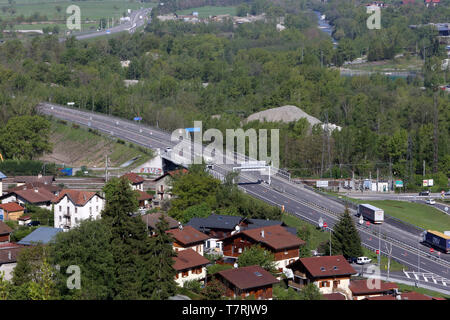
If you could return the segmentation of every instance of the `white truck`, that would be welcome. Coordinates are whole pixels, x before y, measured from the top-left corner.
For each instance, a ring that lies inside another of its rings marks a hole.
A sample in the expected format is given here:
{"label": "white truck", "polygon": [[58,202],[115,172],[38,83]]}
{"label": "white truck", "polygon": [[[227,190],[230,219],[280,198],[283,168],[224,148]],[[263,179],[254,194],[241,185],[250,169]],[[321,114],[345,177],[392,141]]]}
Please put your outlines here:
{"label": "white truck", "polygon": [[358,216],[362,216],[364,219],[369,220],[376,224],[381,224],[384,220],[384,210],[376,207],[369,204],[359,204],[358,207]]}

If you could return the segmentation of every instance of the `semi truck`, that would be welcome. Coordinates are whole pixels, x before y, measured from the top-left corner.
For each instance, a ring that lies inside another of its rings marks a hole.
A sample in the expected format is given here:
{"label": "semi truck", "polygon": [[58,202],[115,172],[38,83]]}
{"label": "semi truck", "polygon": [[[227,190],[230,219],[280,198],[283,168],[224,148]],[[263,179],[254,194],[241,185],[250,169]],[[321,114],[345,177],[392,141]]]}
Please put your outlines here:
{"label": "semi truck", "polygon": [[422,242],[429,245],[429,246],[434,247],[441,250],[446,253],[450,253],[450,234],[449,230],[444,233],[437,231],[432,230],[428,230],[422,233]]}
{"label": "semi truck", "polygon": [[376,224],[381,224],[384,220],[384,210],[376,207],[369,204],[359,204],[358,207],[358,216],[362,216],[364,219],[369,220]]}

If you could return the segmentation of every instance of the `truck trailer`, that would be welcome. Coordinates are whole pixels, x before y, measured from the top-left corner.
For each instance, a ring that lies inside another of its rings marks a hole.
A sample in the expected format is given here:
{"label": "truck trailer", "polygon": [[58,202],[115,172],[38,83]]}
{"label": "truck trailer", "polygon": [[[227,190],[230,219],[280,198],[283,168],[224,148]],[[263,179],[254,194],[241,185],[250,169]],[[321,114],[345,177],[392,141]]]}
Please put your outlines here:
{"label": "truck trailer", "polygon": [[431,246],[441,250],[446,253],[449,253],[450,249],[450,236],[447,231],[445,234],[438,231],[430,230],[428,230],[422,233],[423,241],[423,242]]}
{"label": "truck trailer", "polygon": [[381,224],[384,220],[384,210],[376,207],[369,204],[359,204],[358,207],[358,216],[362,215],[364,219],[369,220],[376,224]]}

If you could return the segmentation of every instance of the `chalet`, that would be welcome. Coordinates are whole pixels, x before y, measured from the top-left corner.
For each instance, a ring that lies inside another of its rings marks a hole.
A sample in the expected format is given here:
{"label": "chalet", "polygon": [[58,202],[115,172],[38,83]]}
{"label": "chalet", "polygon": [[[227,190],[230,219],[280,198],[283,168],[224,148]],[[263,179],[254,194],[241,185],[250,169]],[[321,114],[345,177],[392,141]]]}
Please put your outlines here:
{"label": "chalet", "polygon": [[206,276],[206,265],[210,263],[210,261],[198,253],[191,249],[185,249],[177,252],[177,256],[173,258],[175,263],[174,263],[173,267],[176,271],[175,281],[178,285],[183,286],[186,281],[196,280],[197,281],[202,281]]}
{"label": "chalet", "polygon": [[2,180],[8,177],[5,175],[0,171],[0,197],[3,193],[3,185]]}
{"label": "chalet", "polygon": [[129,180],[132,188],[134,190],[144,191],[144,189],[143,185],[145,180],[142,177],[135,173],[131,172],[125,174],[120,178],[125,178]]}
{"label": "chalet", "polygon": [[1,202],[6,203],[15,202],[21,205],[31,204],[51,211],[52,205],[52,200],[56,196],[45,188],[40,188],[36,187],[32,189],[27,188],[22,190],[12,191],[0,197]]}
{"label": "chalet", "polygon": [[60,232],[63,232],[63,229],[59,228],[45,227],[39,227],[18,242],[18,244],[28,246],[40,244],[47,244],[54,240],[55,236]]}
{"label": "chalet", "polygon": [[45,189],[55,195],[58,195],[62,188],[58,186],[53,185],[42,182],[30,182],[22,184],[9,189],[9,192],[29,189],[32,190],[35,188],[40,188]]}
{"label": "chalet", "polygon": [[21,217],[24,213],[25,208],[20,205],[20,204],[13,202],[8,202],[10,203],[0,204],[0,220],[6,221],[10,220],[15,221],[17,221],[19,217]]}
{"label": "chalet", "polygon": [[221,271],[216,274],[217,279],[225,285],[226,289],[226,296],[232,298],[240,297],[243,298],[253,295],[257,300],[265,299],[272,300],[272,286],[279,282],[274,276],[261,267],[256,265],[254,266],[250,266],[225,270]]}
{"label": "chalet", "polygon": [[151,201],[153,197],[153,196],[145,192],[139,190],[135,190],[140,194],[138,196],[139,208],[144,209],[148,208],[147,209],[151,207]]}
{"label": "chalet", "polygon": [[349,289],[352,293],[353,300],[360,300],[368,298],[371,298],[379,296],[392,295],[398,289],[398,285],[394,283],[390,283],[380,280],[380,284],[377,288],[374,283],[375,288],[372,288],[371,282],[367,282],[375,280],[351,280],[350,282]]}
{"label": "chalet", "polygon": [[15,243],[6,243],[4,244],[0,244],[0,274],[4,272],[4,279],[10,281],[12,278],[12,272],[17,264],[17,260],[19,252],[25,247]]}
{"label": "chalet", "polygon": [[169,216],[160,212],[156,212],[158,213],[146,214],[141,216],[141,218],[147,226],[150,235],[154,235],[154,230],[156,229],[156,225],[159,221],[162,215],[163,215],[165,219],[168,223],[169,225],[169,229],[177,229],[180,223]]}
{"label": "chalet", "polygon": [[299,290],[303,288],[306,285],[313,283],[317,286],[322,294],[327,294],[340,292],[346,296],[349,301],[352,295],[349,288],[351,275],[356,274],[356,272],[353,268],[341,254],[336,256],[324,256],[301,258],[287,266],[286,268],[291,270],[292,272],[288,285],[294,289]]}
{"label": "chalet", "polygon": [[10,235],[13,231],[7,224],[2,221],[0,221],[0,243],[9,242],[10,242]]}
{"label": "chalet", "polygon": [[265,249],[274,254],[276,265],[281,273],[288,264],[292,263],[299,258],[299,247],[305,244],[305,242],[282,227],[278,225],[262,227],[259,228],[250,229],[235,233],[223,239],[223,257],[233,257],[237,258],[247,248],[259,244]]}
{"label": "chalet", "polygon": [[22,216],[17,219],[19,220],[17,220],[19,225],[25,225],[31,222],[32,221],[31,216],[27,216],[29,215],[25,216]]}
{"label": "chalet", "polygon": [[207,240],[205,245],[205,249],[209,251],[211,250],[214,251],[222,252],[222,239],[228,236],[233,232],[240,230],[240,226],[245,223],[245,219],[241,217],[237,216],[221,215],[212,214],[206,218],[200,218],[196,217],[191,219],[186,225],[191,226],[197,230],[206,234],[211,238]]}
{"label": "chalet", "polygon": [[209,236],[197,230],[190,226],[184,226],[180,225],[179,228],[175,229],[168,230],[167,232],[173,236],[174,240],[173,247],[176,252],[183,251],[181,250],[191,249],[199,254],[203,256],[204,252],[204,246],[205,240],[209,239]]}
{"label": "chalet", "polygon": [[155,192],[155,196],[153,199],[153,206],[158,207],[163,200],[167,200],[172,198],[171,187],[171,182],[173,177],[178,174],[183,174],[188,172],[185,168],[180,170],[175,170],[169,171],[157,178],[153,180],[153,183]]}
{"label": "chalet", "polygon": [[61,228],[68,230],[79,225],[82,220],[91,219],[96,219],[100,217],[100,214],[104,207],[105,202],[103,197],[102,197],[95,192],[79,190],[63,189],[58,196],[53,199],[54,209],[54,228]]}

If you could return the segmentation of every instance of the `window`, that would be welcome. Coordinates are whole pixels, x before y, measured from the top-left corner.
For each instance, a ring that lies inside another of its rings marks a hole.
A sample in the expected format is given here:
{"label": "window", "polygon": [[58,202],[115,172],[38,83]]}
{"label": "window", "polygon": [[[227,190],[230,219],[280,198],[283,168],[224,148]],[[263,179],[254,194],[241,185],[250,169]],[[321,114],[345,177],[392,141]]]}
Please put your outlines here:
{"label": "window", "polygon": [[62,206],[60,204],[59,208],[59,212],[62,212]]}
{"label": "window", "polygon": [[98,199],[99,200],[97,196],[96,198],[96,202],[98,203]]}
{"label": "window", "polygon": [[189,272],[190,271],[186,271],[182,272],[182,277],[187,277]]}
{"label": "window", "polygon": [[325,287],[329,287],[330,285],[331,284],[327,281],[321,281],[319,284],[319,286],[320,288]]}
{"label": "window", "polygon": [[63,221],[62,220],[62,218],[63,217],[59,216],[59,222]]}
{"label": "window", "polygon": [[286,249],[284,253],[286,256],[288,253],[288,251]]}
{"label": "window", "polygon": [[238,253],[242,253],[242,248],[238,248]]}
{"label": "window", "polygon": [[78,223],[78,218],[75,218],[75,223]]}
{"label": "window", "polygon": [[79,212],[78,211],[77,209],[79,208],[75,207],[75,213]]}
{"label": "window", "polygon": [[89,212],[91,216],[92,214],[92,207],[89,207]]}
{"label": "window", "polygon": [[96,208],[97,213],[99,210],[97,205]]}

